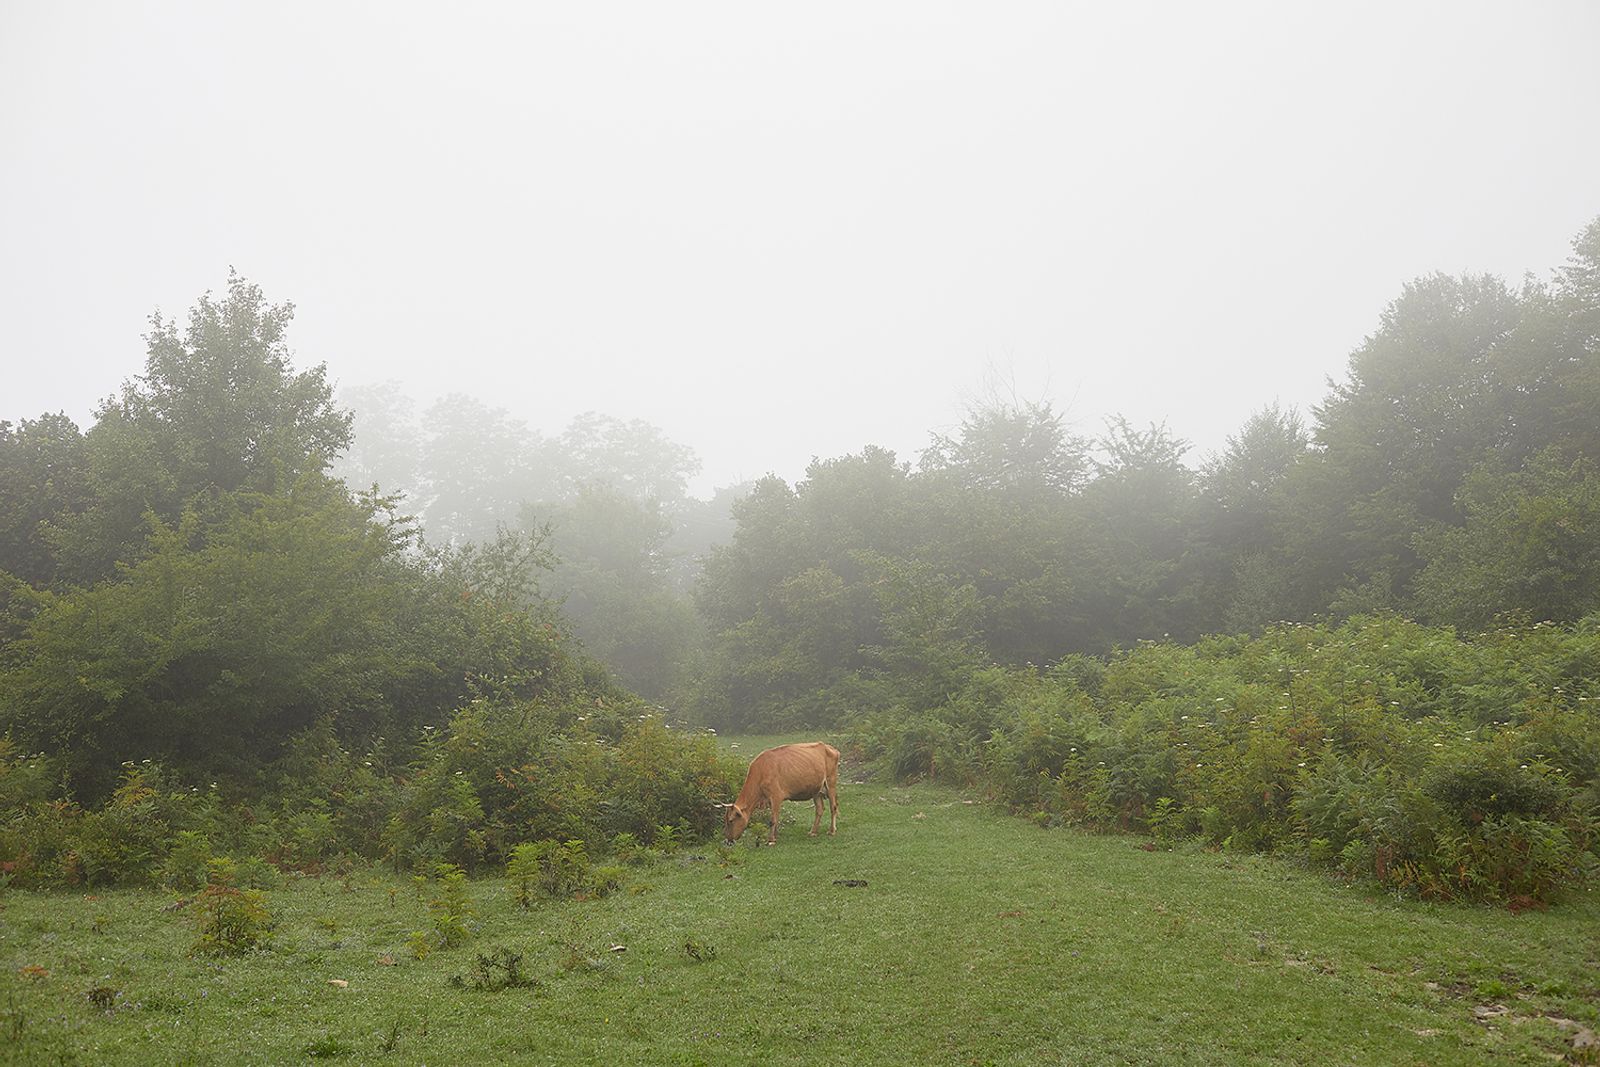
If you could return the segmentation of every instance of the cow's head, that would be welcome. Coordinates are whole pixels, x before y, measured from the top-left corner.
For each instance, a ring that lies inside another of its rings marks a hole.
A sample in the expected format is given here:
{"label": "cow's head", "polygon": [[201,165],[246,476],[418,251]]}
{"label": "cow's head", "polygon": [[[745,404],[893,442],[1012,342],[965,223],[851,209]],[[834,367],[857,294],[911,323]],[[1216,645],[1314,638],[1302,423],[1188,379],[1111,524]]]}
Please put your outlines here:
{"label": "cow's head", "polygon": [[739,807],[738,803],[731,803],[724,806],[724,838],[727,843],[731,843],[737,840],[746,828],[750,820],[750,812]]}

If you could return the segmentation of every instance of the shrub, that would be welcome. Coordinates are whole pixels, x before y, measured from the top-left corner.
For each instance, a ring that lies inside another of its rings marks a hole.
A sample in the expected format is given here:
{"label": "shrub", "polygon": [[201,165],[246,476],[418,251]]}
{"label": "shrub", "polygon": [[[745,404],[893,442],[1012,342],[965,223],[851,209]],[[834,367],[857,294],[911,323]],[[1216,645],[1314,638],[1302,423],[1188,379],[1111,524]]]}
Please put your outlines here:
{"label": "shrub", "polygon": [[532,843],[525,843],[514,847],[507,864],[507,876],[513,900],[523,908],[528,908],[539,894],[539,884],[543,875],[540,846]]}
{"label": "shrub", "polygon": [[997,801],[1046,824],[1061,822],[1096,830],[1146,830],[1166,840],[1195,831],[1228,850],[1290,851],[1407,893],[1429,897],[1543,903],[1593,878],[1600,863],[1600,628],[1592,620],[1567,628],[1543,625],[1497,631],[1471,639],[1385,615],[1320,626],[1280,625],[1256,637],[1214,637],[1186,646],[1147,642],[1099,661],[1076,657],[1048,672],[979,670],[966,687],[927,707],[878,709],[858,716],[847,741],[895,778],[973,774]]}
{"label": "shrub", "polygon": [[86,814],[78,827],[74,850],[77,854],[84,882],[92,887],[119,883],[148,884],[156,874],[161,854],[169,836],[169,828],[163,817],[159,785],[161,776],[159,768],[129,766],[122,781],[103,808]]}
{"label": "shrub", "polygon": [[1435,859],[1442,894],[1518,902],[1540,903],[1552,900],[1568,887],[1593,874],[1594,860],[1564,827],[1540,820],[1512,814],[1487,818],[1470,830],[1450,828],[1440,835]]}
{"label": "shrub", "polygon": [[167,856],[160,869],[160,883],[166,887],[183,891],[195,891],[207,884],[208,866],[213,858],[209,839],[200,831],[177,831],[172,840]]}
{"label": "shrub", "polygon": [[610,845],[610,853],[619,861],[625,864],[634,864],[642,862],[648,858],[648,851],[640,842],[637,836],[631,832],[624,831],[613,836]]}
{"label": "shrub", "polygon": [[475,914],[470,901],[465,873],[460,867],[450,864],[440,864],[437,869],[440,886],[439,896],[429,901],[428,906],[437,944],[443,949],[463,942],[473,935],[467,921]]}
{"label": "shrub", "polygon": [[471,970],[466,974],[455,974],[447,981],[451,987],[461,989],[467,988],[483,992],[495,992],[510,988],[532,988],[537,986],[537,981],[522,970],[523,954],[501,946],[488,954],[482,953],[476,954]]}
{"label": "shrub", "polygon": [[0,737],[0,813],[16,811],[51,799],[54,783],[50,765],[43,753],[24,754],[8,732]]}
{"label": "shrub", "polygon": [[214,879],[201,893],[195,903],[199,934],[193,950],[200,953],[223,955],[238,955],[271,946],[275,922],[267,907],[264,893],[258,890],[242,890]]}
{"label": "shrub", "polygon": [[615,891],[620,887],[626,876],[626,869],[618,864],[593,867],[588,878],[588,892],[597,897],[604,897]]}

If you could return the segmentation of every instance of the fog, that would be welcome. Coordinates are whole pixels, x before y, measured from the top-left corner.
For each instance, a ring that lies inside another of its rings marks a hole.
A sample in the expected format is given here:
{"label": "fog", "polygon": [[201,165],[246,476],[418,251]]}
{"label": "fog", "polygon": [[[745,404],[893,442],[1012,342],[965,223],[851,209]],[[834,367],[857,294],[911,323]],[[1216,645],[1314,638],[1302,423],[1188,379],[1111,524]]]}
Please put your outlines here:
{"label": "fog", "polygon": [[87,424],[97,401],[141,368],[149,313],[181,317],[201,292],[222,289],[230,266],[298,309],[291,339],[300,365],[323,362],[346,387],[395,378],[422,404],[451,391],[475,395],[549,432],[588,409],[651,422],[701,456],[697,493],[772,470],[793,479],[810,460],[880,443],[912,459],[933,431],[950,431],[974,396],[993,385],[1065,410],[1074,430],[1094,434],[1110,414],[1166,423],[1201,455],[1267,402],[1311,406],[1407,280],[1430,271],[1545,272],[1599,207],[1600,6],[1576,0],[1528,4],[1142,5],[555,5],[453,9],[416,5],[9,4],[0,11],[0,420],[60,410]]}

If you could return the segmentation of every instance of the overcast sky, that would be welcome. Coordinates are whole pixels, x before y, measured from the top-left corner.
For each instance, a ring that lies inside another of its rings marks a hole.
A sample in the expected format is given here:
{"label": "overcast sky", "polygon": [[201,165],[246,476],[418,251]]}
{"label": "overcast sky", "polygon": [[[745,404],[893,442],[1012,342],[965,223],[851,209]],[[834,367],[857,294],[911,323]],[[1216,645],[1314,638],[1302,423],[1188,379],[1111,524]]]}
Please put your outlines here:
{"label": "overcast sky", "polygon": [[1547,275],[1600,204],[1600,5],[1589,0],[1502,3],[690,4],[89,4],[0,1],[0,420],[63,410],[86,425],[96,401],[140,369],[151,311],[182,317],[201,291],[222,289],[229,265],[298,309],[291,337],[299,366],[322,362],[347,386],[398,378],[422,404],[452,390],[476,395],[551,432],[585,409],[654,422],[703,457],[699,490],[880,443],[913,460],[932,430],[950,431],[991,374],[1028,399],[1052,399],[1080,432],[1097,432],[1107,414],[1168,423],[1203,455],[1265,402],[1311,405],[1407,279],[1434,270]]}

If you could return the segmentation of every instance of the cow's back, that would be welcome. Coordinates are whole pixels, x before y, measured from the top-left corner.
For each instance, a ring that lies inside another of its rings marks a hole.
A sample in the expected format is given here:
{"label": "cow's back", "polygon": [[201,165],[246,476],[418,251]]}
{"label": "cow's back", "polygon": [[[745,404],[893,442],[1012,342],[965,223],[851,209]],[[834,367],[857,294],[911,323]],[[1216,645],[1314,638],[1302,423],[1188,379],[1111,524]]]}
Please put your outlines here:
{"label": "cow's back", "polygon": [[807,742],[782,745],[763,751],[752,763],[749,777],[783,794],[786,799],[808,800],[826,790],[828,783],[836,778],[840,753],[835,747],[822,742]]}

